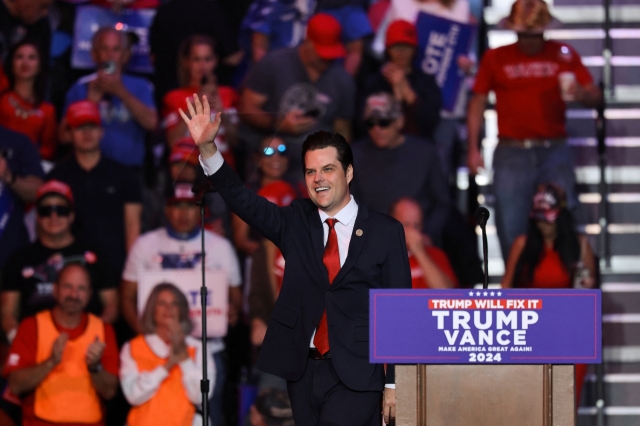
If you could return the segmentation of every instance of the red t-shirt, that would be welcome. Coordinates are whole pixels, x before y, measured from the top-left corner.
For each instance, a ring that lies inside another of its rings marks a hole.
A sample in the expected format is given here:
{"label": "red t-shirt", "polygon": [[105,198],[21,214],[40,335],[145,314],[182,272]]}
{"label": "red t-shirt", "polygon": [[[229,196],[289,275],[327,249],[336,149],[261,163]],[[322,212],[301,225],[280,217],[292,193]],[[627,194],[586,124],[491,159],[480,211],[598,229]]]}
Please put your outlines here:
{"label": "red t-shirt", "polygon": [[[298,196],[294,188],[287,182],[280,180],[264,186],[258,191],[258,195],[262,196],[271,202],[281,207],[288,206]],[[278,289],[281,289],[284,275],[285,260],[279,249],[276,249],[275,262],[273,266],[273,270],[277,280]]]}
{"label": "red t-shirt", "polygon": [[487,95],[490,91],[495,91],[499,137],[519,139],[536,138],[559,138],[566,137],[565,122],[566,105],[561,96],[558,74],[562,72],[573,72],[578,83],[583,86],[592,83],[592,78],[588,70],[581,62],[579,55],[568,45],[552,41],[546,41],[542,52],[534,56],[527,56],[519,50],[516,44],[509,45],[487,51],[484,56],[480,65],[473,90],[475,93]]}
{"label": "red t-shirt", "polygon": [[[446,253],[435,246],[424,247],[427,254],[444,274],[453,282],[456,287],[458,286],[458,280],[450,264]],[[417,289],[421,289],[430,288],[427,278],[424,273],[418,262],[415,258],[412,253],[409,253],[409,261],[412,280],[412,288]]]}
{"label": "red t-shirt", "polygon": [[0,125],[12,130],[23,134],[30,138],[34,144],[39,147],[40,155],[45,159],[51,159],[55,153],[57,138],[57,124],[54,106],[44,101],[38,106],[28,103],[13,91],[6,91],[0,97]]}
{"label": "red t-shirt", "polygon": [[4,91],[9,89],[9,82],[4,72],[2,65],[0,63],[0,93],[4,92]]}
{"label": "red t-shirt", "polygon": [[551,248],[545,246],[543,255],[534,272],[531,288],[572,288],[571,276],[563,264],[558,252]]}
{"label": "red t-shirt", "polygon": [[[5,377],[16,370],[36,365],[37,341],[37,324],[35,316],[31,316],[24,319],[20,325],[11,347],[4,373]],[[22,399],[23,426],[104,426],[104,421],[92,424],[62,423],[53,423],[38,419],[34,412],[35,392],[29,392]],[[101,359],[104,370],[117,376],[119,372],[119,354],[114,332],[110,324],[105,324],[104,333],[106,346]],[[71,329],[65,329],[56,323],[56,328],[67,333],[71,341],[83,334],[88,322],[87,314],[83,314],[82,319],[78,327]]]}
{"label": "red t-shirt", "polygon": [[[122,4],[124,8],[129,9],[134,9],[157,8],[161,2],[159,0],[125,0]],[[109,0],[92,0],[91,4],[107,8],[113,8],[113,1]]]}
{"label": "red t-shirt", "polygon": [[[192,87],[174,89],[167,93],[163,99],[163,103],[161,111],[162,119],[162,126],[166,131],[172,129],[183,120],[178,112],[180,108],[184,111],[188,111],[186,102],[186,98],[192,97],[194,93],[198,93],[200,89]],[[227,86],[219,86],[218,91],[224,112],[229,113],[234,117],[238,105],[239,97],[235,89]],[[221,126],[215,141],[217,147],[226,162],[233,168],[235,168],[235,160],[226,139],[224,126]],[[218,112],[211,110],[212,115]],[[184,136],[189,136],[187,132]]]}

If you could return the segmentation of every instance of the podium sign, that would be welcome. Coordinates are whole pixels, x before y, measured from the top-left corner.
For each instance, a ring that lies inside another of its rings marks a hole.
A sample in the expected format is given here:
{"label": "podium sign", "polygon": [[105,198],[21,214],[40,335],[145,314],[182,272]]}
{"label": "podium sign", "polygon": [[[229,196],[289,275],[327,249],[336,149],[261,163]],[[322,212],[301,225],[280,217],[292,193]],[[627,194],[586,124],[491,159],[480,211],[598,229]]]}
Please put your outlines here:
{"label": "podium sign", "polygon": [[370,290],[370,363],[421,364],[595,364],[601,362],[601,290],[513,289],[485,290],[455,289],[449,290]]}

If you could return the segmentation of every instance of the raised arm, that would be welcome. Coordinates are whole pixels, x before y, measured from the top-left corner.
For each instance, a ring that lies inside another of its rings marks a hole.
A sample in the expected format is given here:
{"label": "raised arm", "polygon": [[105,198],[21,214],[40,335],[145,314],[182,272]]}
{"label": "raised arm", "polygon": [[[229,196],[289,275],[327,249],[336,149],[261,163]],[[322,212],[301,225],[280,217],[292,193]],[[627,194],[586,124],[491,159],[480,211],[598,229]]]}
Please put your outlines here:
{"label": "raised arm", "polygon": [[290,211],[289,207],[281,208],[247,188],[235,172],[227,165],[223,161],[214,142],[215,138],[220,127],[221,117],[219,112],[212,121],[210,113],[210,107],[206,96],[202,96],[202,103],[197,95],[193,95],[193,104],[190,98],[186,100],[190,118],[181,108],[179,111],[189,130],[191,135],[199,149],[203,168],[209,180],[216,188],[231,210],[244,221],[258,230],[267,238],[275,243],[285,253],[281,243],[286,229],[285,209]]}

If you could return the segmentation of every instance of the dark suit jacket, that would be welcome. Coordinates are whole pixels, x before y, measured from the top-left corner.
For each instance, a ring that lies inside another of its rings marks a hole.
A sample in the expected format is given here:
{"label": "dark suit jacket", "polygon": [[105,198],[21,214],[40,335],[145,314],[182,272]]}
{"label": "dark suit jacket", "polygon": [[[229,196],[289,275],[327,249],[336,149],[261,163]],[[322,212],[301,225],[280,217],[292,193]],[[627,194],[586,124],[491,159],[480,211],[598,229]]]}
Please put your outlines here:
{"label": "dark suit jacket", "polygon": [[[348,387],[357,391],[382,391],[385,381],[383,364],[369,364],[369,290],[384,288],[412,288],[403,226],[391,217],[368,209],[360,203],[346,261],[331,286],[322,259],[324,249],[322,225],[317,207],[308,199],[294,201],[290,206],[281,208],[258,196],[246,187],[228,165],[224,164],[221,169],[209,178],[231,209],[251,226],[256,228],[279,247],[287,262],[281,291],[272,314],[257,365],[261,371],[279,376],[290,381],[296,381],[302,377],[308,361],[309,342],[326,307],[332,360],[340,380]],[[387,370],[386,383],[394,383],[393,366]]]}

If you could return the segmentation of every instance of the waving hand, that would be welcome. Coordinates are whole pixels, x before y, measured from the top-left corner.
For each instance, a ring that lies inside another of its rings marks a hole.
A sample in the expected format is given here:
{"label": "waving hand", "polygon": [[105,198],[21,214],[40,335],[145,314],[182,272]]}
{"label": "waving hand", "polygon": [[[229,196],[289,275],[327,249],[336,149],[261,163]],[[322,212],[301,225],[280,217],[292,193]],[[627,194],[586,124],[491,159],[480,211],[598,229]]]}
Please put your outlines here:
{"label": "waving hand", "polygon": [[221,120],[221,113],[217,113],[213,122],[211,119],[210,106],[208,101],[206,95],[202,95],[202,103],[196,94],[193,94],[193,105],[189,97],[186,100],[190,118],[181,108],[179,111],[188,128],[191,135],[199,149],[202,158],[207,158],[213,156],[217,150],[214,140],[220,128]]}

